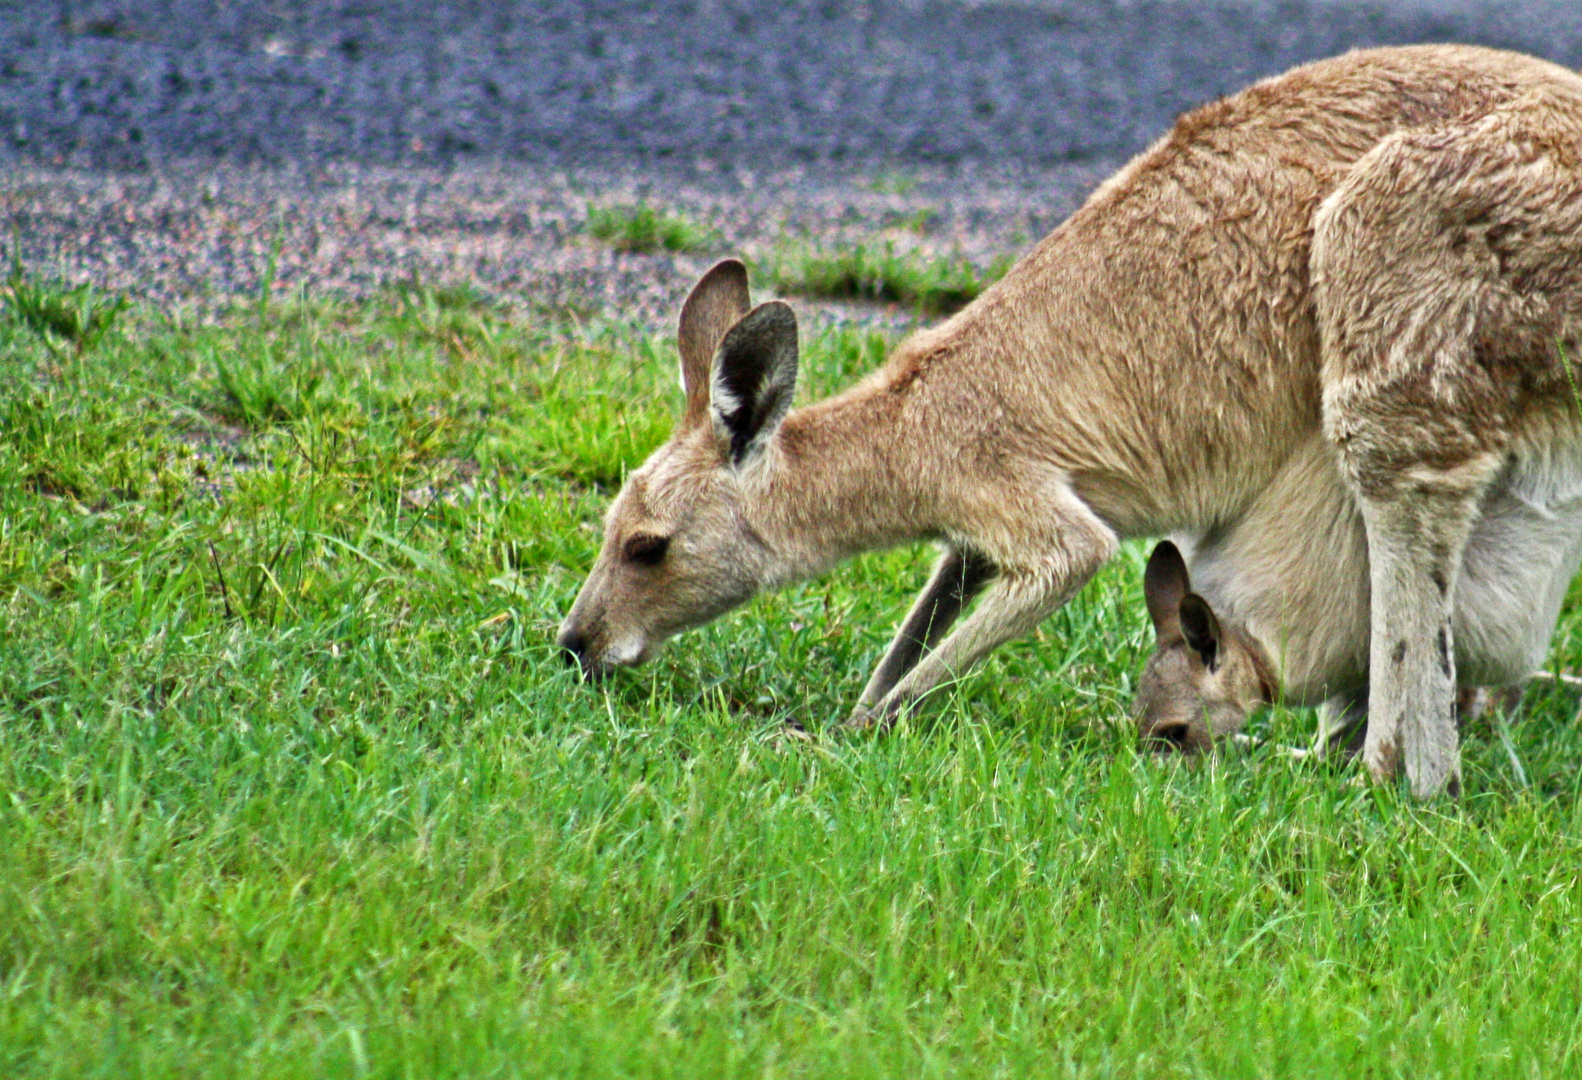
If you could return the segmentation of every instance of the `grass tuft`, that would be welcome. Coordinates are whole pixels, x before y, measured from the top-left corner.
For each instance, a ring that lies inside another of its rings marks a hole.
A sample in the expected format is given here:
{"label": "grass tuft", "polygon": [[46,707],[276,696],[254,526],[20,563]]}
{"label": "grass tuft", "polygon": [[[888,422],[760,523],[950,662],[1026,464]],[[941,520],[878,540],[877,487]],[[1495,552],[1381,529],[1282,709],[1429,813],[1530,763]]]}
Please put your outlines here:
{"label": "grass tuft", "polygon": [[3,294],[12,317],[34,334],[58,358],[64,349],[78,358],[98,345],[129,305],[125,298],[99,290],[88,284],[69,286],[59,282],[31,277],[18,260],[5,283]]}
{"label": "grass tuft", "polygon": [[1013,259],[1003,258],[981,271],[962,257],[930,257],[914,252],[897,252],[892,242],[881,245],[857,244],[835,254],[809,252],[784,256],[769,262],[765,268],[774,286],[786,292],[817,297],[901,304],[925,314],[949,314],[967,305],[1009,269]]}
{"label": "grass tuft", "polygon": [[686,252],[702,250],[708,245],[709,234],[684,216],[663,211],[645,203],[623,206],[600,206],[590,203],[587,208],[588,228],[591,235],[619,250],[638,253],[648,253],[658,251]]}

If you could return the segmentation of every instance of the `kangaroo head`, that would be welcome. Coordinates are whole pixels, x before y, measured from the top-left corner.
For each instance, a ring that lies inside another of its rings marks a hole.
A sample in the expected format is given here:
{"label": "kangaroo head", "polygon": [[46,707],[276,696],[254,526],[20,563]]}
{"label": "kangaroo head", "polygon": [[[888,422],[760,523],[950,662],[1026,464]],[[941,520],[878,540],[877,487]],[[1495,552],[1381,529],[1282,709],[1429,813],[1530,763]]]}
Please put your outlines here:
{"label": "kangaroo head", "polygon": [[746,489],[770,450],[795,391],[798,356],[796,319],[790,308],[777,300],[751,309],[745,266],[728,259],[704,274],[682,307],[678,339],[686,412],[669,440],[630,476],[605,516],[603,546],[556,640],[590,674],[647,660],[667,637],[711,620],[752,597],[777,574],[779,560],[754,527]]}
{"label": "kangaroo head", "polygon": [[1175,545],[1165,540],[1154,549],[1145,572],[1144,592],[1150,617],[1156,632],[1156,648],[1140,676],[1134,707],[1142,739],[1154,747],[1194,753],[1210,749],[1215,739],[1239,731],[1254,707],[1273,698],[1265,665],[1255,643],[1240,629],[1220,620],[1202,597],[1192,592],[1186,565]]}

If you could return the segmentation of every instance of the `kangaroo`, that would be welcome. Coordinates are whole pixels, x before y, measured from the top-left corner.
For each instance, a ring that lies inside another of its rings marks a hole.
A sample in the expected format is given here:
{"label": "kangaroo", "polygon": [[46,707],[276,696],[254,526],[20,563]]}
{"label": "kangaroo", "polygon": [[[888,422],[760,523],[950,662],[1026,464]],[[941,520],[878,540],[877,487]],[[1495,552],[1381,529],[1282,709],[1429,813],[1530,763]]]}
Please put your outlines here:
{"label": "kangaroo", "polygon": [[1379,779],[1404,772],[1422,797],[1459,787],[1453,618],[1466,551],[1485,505],[1507,491],[1542,513],[1582,495],[1582,434],[1563,357],[1582,336],[1582,76],[1534,58],[1474,47],[1423,46],[1361,51],[1303,66],[1184,115],[963,312],[902,342],[879,371],[839,395],[792,410],[798,355],[796,316],[780,300],[752,306],[743,265],[727,259],[704,275],[683,305],[677,337],[686,407],[672,438],[631,475],[606,515],[602,548],[556,640],[591,675],[649,658],[667,637],[718,616],[760,591],[818,574],[855,553],[921,540],[937,541],[943,553],[858,699],[850,723],[884,726],[1001,643],[1029,632],[1082,587],[1127,538],[1168,534],[1211,541],[1262,506],[1275,515],[1309,503],[1301,461],[1321,455],[1356,509],[1366,547],[1368,728],[1362,759]]}

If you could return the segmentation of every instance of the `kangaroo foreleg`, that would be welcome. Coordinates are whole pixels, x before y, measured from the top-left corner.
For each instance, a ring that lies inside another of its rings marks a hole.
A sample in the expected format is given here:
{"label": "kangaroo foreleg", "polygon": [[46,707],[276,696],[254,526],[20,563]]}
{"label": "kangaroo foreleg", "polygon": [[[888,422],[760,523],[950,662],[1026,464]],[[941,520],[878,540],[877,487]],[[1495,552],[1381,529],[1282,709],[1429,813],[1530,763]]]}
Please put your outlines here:
{"label": "kangaroo foreleg", "polygon": [[1031,633],[1044,618],[1067,602],[1114,553],[1117,543],[1113,533],[1086,508],[1063,491],[1053,514],[1051,529],[1026,547],[1044,556],[1030,565],[1019,565],[1008,547],[1003,556],[983,555],[984,562],[994,567],[992,574],[979,584],[983,593],[975,606],[937,645],[920,654],[914,665],[876,702],[855,712],[850,722],[857,726],[888,725],[928,694],[965,674],[976,662],[1001,643]]}
{"label": "kangaroo foreleg", "polygon": [[957,679],[997,645],[1030,632],[1086,580],[1073,581],[1002,574],[991,582],[970,614],[933,650],[922,655],[916,665],[875,705],[855,711],[850,722],[855,726],[888,726],[928,693]]}
{"label": "kangaroo foreleg", "polygon": [[994,576],[994,568],[988,560],[969,549],[952,547],[947,549],[937,563],[927,584],[917,598],[874,671],[860,698],[854,718],[859,717],[892,690],[899,680],[912,670],[927,650],[935,646],[953,626],[962,611]]}

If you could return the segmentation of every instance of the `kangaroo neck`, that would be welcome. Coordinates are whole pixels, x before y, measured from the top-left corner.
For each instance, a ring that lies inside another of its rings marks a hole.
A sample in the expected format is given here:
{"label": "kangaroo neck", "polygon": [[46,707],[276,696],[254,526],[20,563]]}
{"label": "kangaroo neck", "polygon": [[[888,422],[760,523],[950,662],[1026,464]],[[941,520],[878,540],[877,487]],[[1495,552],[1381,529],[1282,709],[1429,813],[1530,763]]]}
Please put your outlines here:
{"label": "kangaroo neck", "polygon": [[903,430],[904,403],[881,388],[865,385],[791,412],[766,450],[765,458],[744,477],[744,508],[751,526],[774,553],[779,578],[787,581],[811,577],[850,557],[938,535],[927,479],[936,471],[919,458],[917,434]]}

